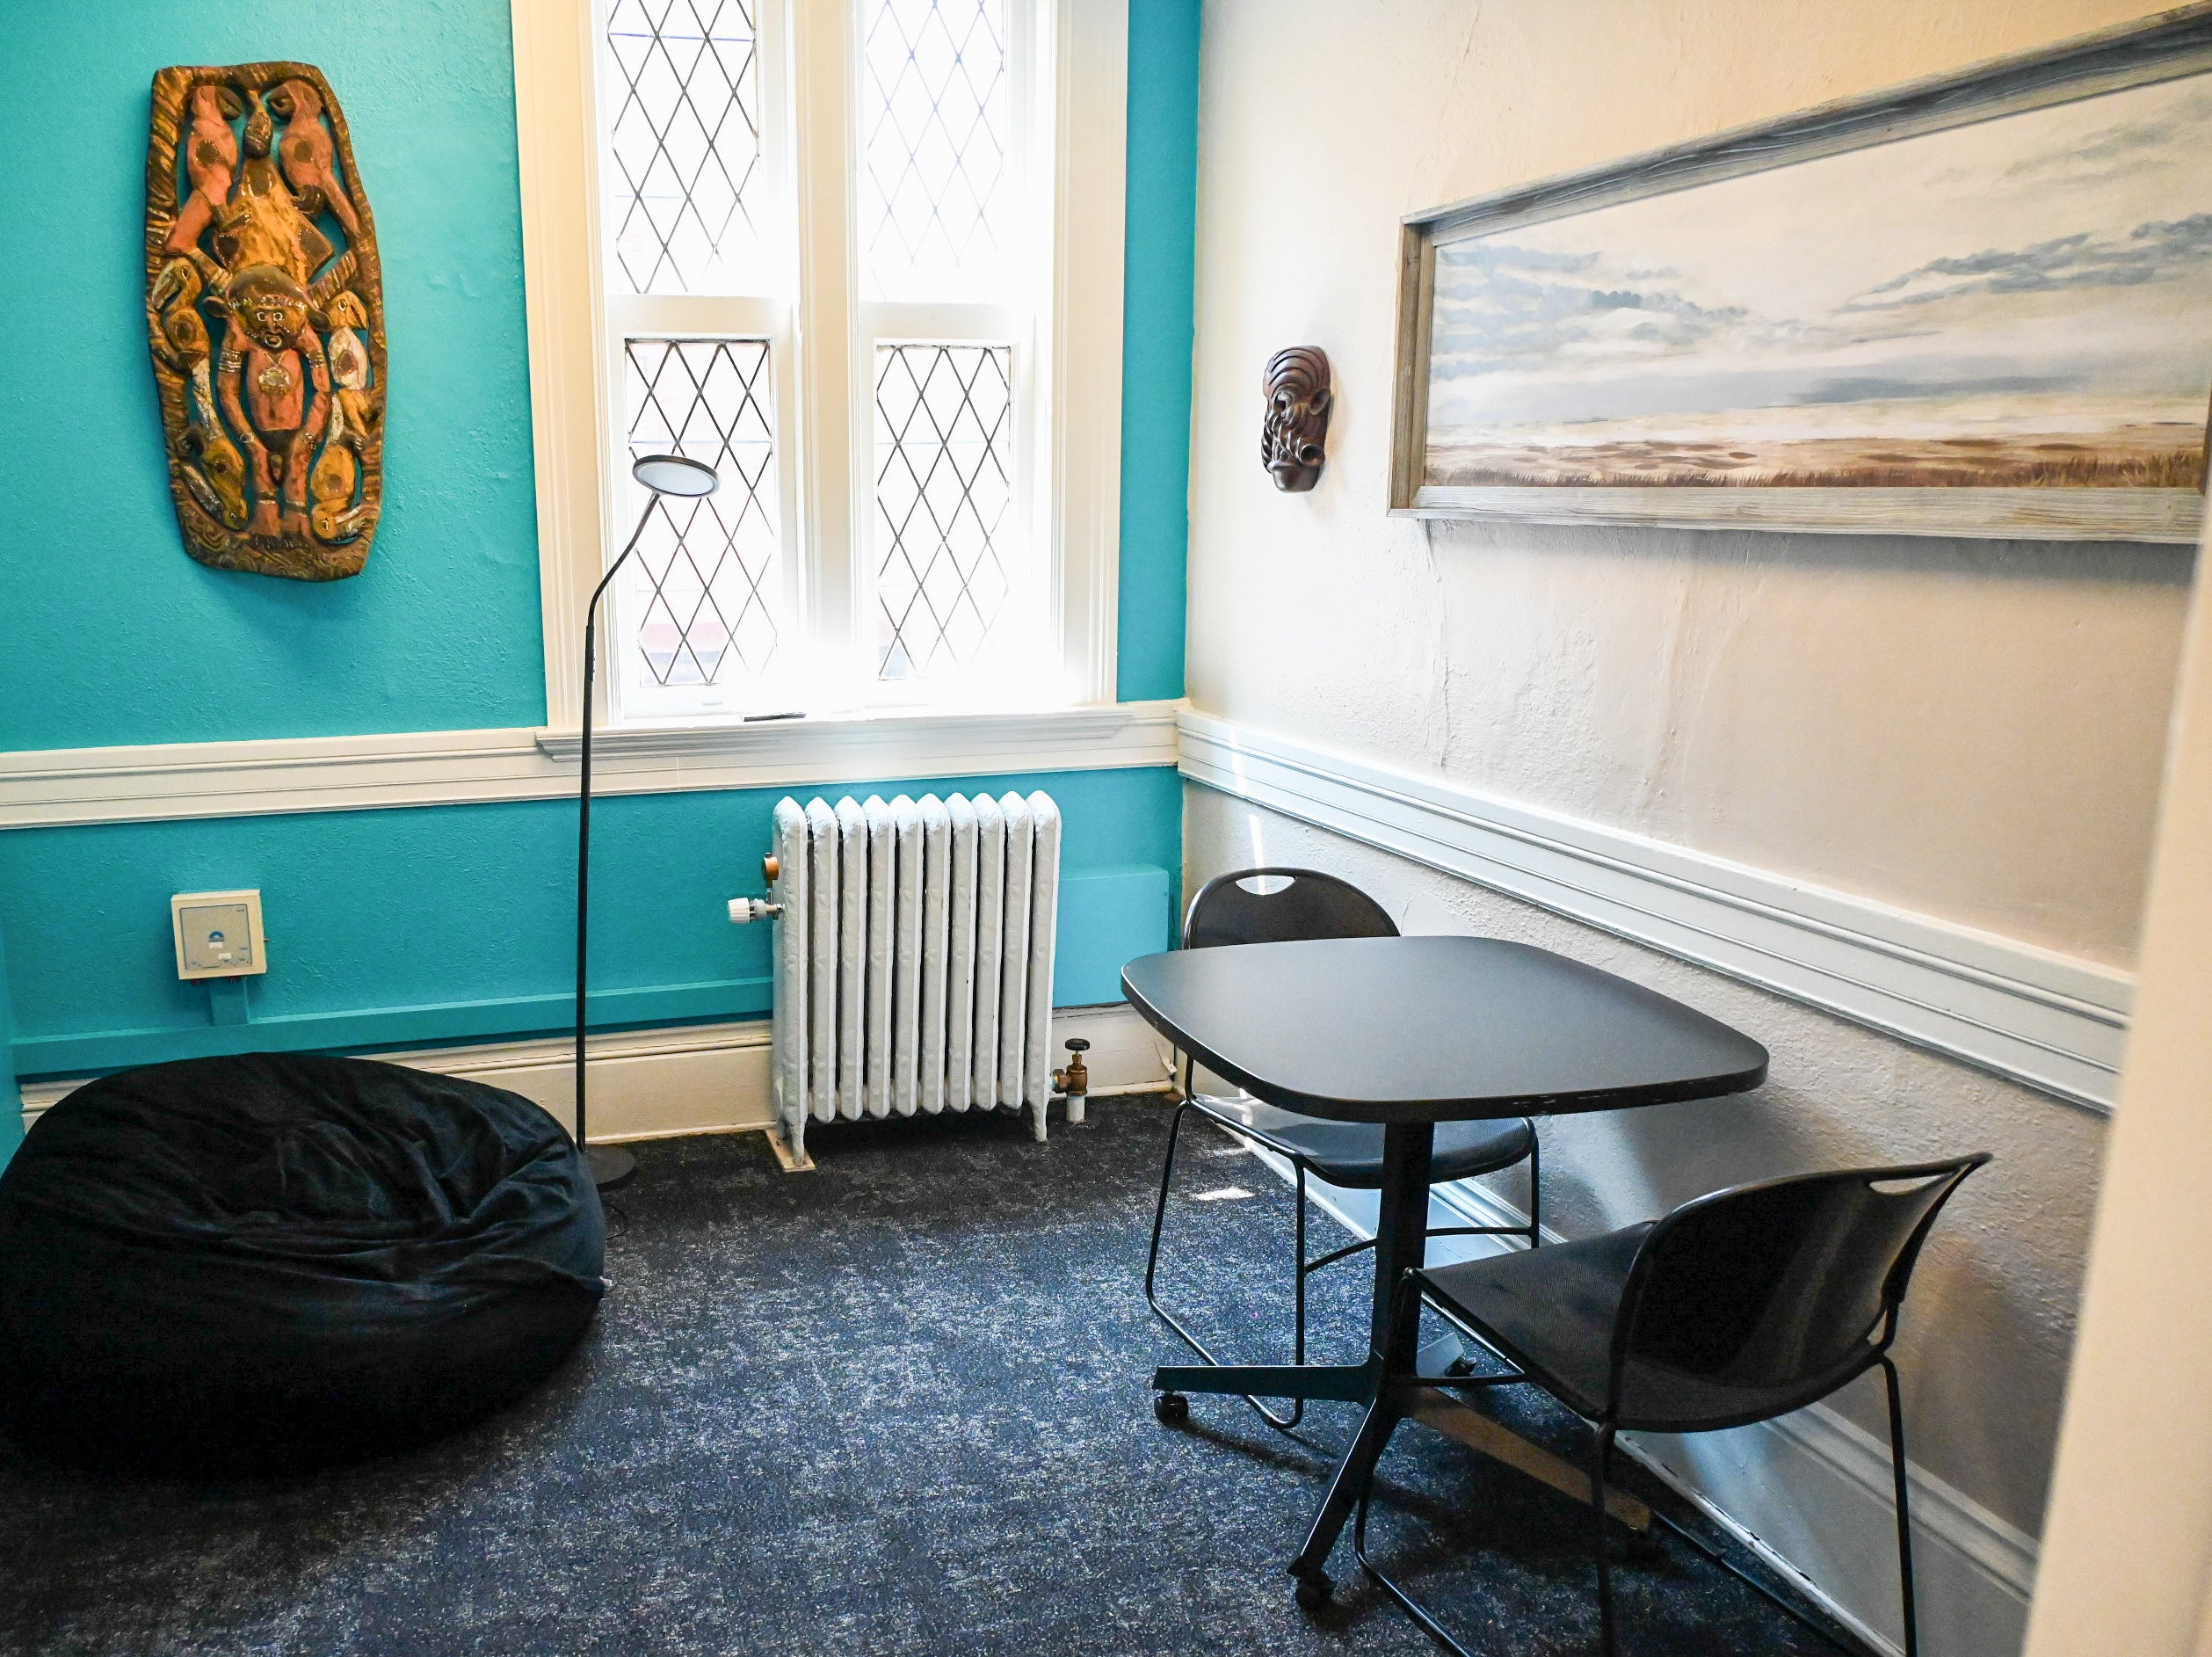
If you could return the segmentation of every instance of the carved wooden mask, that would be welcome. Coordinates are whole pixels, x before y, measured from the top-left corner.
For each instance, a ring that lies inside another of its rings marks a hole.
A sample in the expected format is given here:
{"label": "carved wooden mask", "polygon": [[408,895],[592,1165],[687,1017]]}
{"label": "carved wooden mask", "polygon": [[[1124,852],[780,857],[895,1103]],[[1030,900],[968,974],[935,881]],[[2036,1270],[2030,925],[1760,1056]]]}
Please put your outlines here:
{"label": "carved wooden mask", "polygon": [[207,566],[309,580],[352,577],[365,566],[381,507],[387,353],[380,269],[373,222],[337,101],[319,69],[293,62],[165,69],[155,74],[147,176],[146,310],[174,502],[187,552]]}
{"label": "carved wooden mask", "polygon": [[1263,461],[1280,491],[1303,491],[1314,489],[1325,460],[1324,447],[1331,401],[1331,368],[1326,354],[1318,348],[1301,346],[1279,351],[1268,362],[1263,383],[1266,401],[1263,428]]}

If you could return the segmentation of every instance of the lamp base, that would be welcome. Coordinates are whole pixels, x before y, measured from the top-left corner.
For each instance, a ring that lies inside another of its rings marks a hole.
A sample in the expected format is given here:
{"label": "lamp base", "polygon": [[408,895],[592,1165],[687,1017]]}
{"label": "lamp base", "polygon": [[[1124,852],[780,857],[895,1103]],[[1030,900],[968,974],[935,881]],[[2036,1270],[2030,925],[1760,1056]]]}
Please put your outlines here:
{"label": "lamp base", "polygon": [[629,1180],[636,1172],[635,1158],[627,1150],[618,1145],[590,1145],[583,1148],[584,1161],[596,1188],[604,1190],[618,1187]]}

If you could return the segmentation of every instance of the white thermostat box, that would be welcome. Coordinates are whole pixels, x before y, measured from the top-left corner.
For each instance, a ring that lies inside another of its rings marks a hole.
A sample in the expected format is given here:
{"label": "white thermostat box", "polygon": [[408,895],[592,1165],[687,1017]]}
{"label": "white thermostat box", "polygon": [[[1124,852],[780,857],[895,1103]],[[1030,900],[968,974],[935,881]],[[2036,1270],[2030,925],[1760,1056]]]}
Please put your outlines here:
{"label": "white thermostat box", "polygon": [[175,894],[171,899],[172,925],[179,977],[189,980],[258,975],[266,971],[261,900],[258,890]]}

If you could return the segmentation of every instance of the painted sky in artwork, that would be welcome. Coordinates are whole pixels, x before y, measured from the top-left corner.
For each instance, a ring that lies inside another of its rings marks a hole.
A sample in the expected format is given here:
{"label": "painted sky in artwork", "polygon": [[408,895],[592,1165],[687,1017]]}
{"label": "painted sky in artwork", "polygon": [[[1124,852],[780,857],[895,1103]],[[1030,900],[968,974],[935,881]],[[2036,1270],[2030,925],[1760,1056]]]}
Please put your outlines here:
{"label": "painted sky in artwork", "polygon": [[1632,433],[1741,432],[1781,440],[1879,432],[1906,437],[1973,429],[2091,432],[2154,421],[2203,421],[2212,376],[2212,81],[2199,76],[1975,124],[1439,246],[1429,410],[1431,446],[1510,436],[1524,443],[1607,441]]}

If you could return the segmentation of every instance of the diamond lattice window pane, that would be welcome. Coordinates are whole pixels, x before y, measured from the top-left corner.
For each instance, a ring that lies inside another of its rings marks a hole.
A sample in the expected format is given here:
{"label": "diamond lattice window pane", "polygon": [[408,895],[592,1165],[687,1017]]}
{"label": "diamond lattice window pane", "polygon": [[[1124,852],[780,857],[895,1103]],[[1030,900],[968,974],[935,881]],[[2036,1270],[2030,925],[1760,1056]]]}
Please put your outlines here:
{"label": "diamond lattice window pane", "polygon": [[1002,0],[861,0],[864,52],[861,98],[865,143],[859,229],[870,290],[875,297],[896,300],[988,297],[1001,288],[1012,194],[1008,63]]}
{"label": "diamond lattice window pane", "polygon": [[743,0],[612,0],[605,42],[608,97],[607,215],[620,285],[638,294],[751,292],[758,286],[765,172],[761,156],[757,33],[751,4]]}
{"label": "diamond lattice window pane", "polygon": [[[674,452],[716,467],[721,484],[715,494],[696,498],[663,498],[639,540],[630,597],[638,663],[651,683],[664,687],[724,684],[760,676],[774,657],[779,634],[780,555],[768,342],[761,339],[634,339],[627,341],[630,455]],[[632,482],[628,512],[642,510],[648,492]]]}
{"label": "diamond lattice window pane", "polygon": [[876,352],[876,449],[878,673],[882,680],[929,679],[977,665],[990,647],[1012,590],[1012,418],[1010,347],[992,345],[903,344],[879,345]]}

